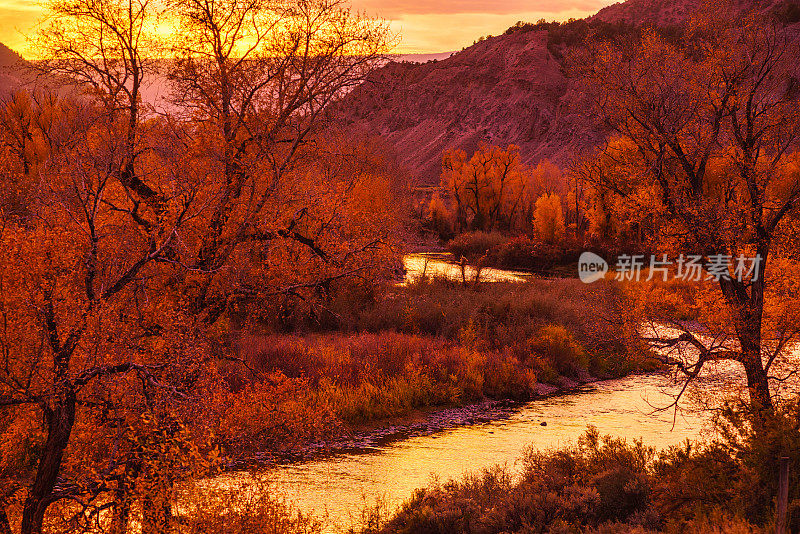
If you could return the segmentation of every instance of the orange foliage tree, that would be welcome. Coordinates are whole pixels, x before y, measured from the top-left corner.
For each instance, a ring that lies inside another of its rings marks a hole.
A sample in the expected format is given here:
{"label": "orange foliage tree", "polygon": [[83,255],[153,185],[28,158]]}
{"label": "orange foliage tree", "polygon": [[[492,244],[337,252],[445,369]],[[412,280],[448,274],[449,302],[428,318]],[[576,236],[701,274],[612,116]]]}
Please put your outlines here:
{"label": "orange foliage tree", "polygon": [[456,231],[482,230],[487,231],[531,230],[536,202],[543,193],[551,193],[563,190],[563,181],[560,169],[547,160],[532,168],[522,163],[517,146],[511,145],[504,149],[494,146],[483,145],[470,157],[461,149],[448,150],[443,156],[441,183],[444,198],[435,197],[431,204],[432,217],[452,221]]}
{"label": "orange foliage tree", "polygon": [[322,303],[340,281],[359,278],[370,282],[385,274],[392,259],[397,190],[382,167],[382,155],[370,142],[344,142],[338,133],[321,131],[324,107],[362,79],[381,57],[390,40],[383,24],[354,15],[337,2],[323,0],[275,5],[231,2],[181,3],[172,6],[186,24],[180,58],[172,75],[175,91],[170,116],[155,116],[141,100],[141,89],[155,69],[152,59],[157,12],[149,2],[56,2],[39,42],[53,54],[39,66],[50,74],[67,75],[86,92],[74,97],[16,95],[1,111],[0,181],[8,193],[0,202],[0,418],[3,506],[0,528],[34,534],[63,520],[72,530],[102,523],[118,532],[126,531],[132,507],[138,506],[146,532],[162,532],[169,520],[175,477],[209,472],[214,466],[213,401],[225,393],[214,360],[230,357],[223,342],[234,322],[281,297]]}
{"label": "orange foliage tree", "polygon": [[670,296],[658,290],[643,301],[656,320],[673,326],[674,335],[657,328],[652,340],[664,350],[680,356],[666,358],[691,380],[714,360],[733,360],[744,370],[751,409],[756,413],[769,413],[774,409],[770,383],[786,360],[786,347],[797,340],[798,324],[792,312],[796,265],[783,255],[779,245],[792,230],[800,193],[800,177],[797,166],[797,145],[800,140],[800,109],[793,75],[798,45],[780,27],[757,16],[722,7],[708,8],[692,21],[682,39],[673,43],[650,31],[632,42],[595,45],[582,73],[588,92],[595,97],[596,111],[604,117],[617,136],[596,156],[588,175],[594,186],[615,198],[622,217],[648,229],[648,236],[666,252],[700,255],[706,264],[713,258],[760,257],[760,272],[737,277],[733,269],[698,286],[696,315],[703,327],[674,319],[663,302]]}

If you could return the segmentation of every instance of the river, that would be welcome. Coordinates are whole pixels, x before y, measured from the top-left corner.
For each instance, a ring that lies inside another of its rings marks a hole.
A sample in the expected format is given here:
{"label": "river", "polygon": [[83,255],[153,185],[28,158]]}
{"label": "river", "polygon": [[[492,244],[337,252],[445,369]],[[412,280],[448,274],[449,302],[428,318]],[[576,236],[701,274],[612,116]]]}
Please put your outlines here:
{"label": "river", "polygon": [[[529,402],[515,409],[500,419],[402,439],[363,452],[340,454],[326,459],[286,465],[275,468],[269,477],[277,491],[302,510],[325,517],[331,525],[346,525],[366,506],[380,500],[391,509],[410,496],[415,488],[424,486],[434,477],[445,480],[497,464],[504,464],[513,468],[527,446],[543,449],[562,446],[574,441],[592,424],[602,433],[630,439],[642,438],[645,443],[660,449],[709,432],[703,420],[698,414],[680,413],[674,418],[674,411],[653,412],[655,407],[668,406],[677,387],[668,376],[660,375],[637,375],[624,378],[594,383],[569,393]],[[221,483],[246,486],[249,473],[231,473],[217,480]]]}
{"label": "river", "polygon": [[[602,433],[628,439],[642,439],[645,444],[661,449],[688,439],[710,437],[713,431],[707,411],[655,411],[670,405],[681,386],[666,374],[638,375],[594,383],[570,392],[532,401],[508,410],[488,421],[428,432],[371,446],[361,451],[334,455],[323,459],[283,465],[274,468],[268,475],[272,487],[301,510],[325,519],[329,531],[336,532],[336,526],[348,526],[364,508],[380,501],[391,511],[411,495],[414,489],[427,485],[434,476],[443,481],[499,464],[514,468],[527,447],[538,449],[556,448],[572,443],[592,424]],[[741,371],[729,363],[708,363],[701,377],[685,395],[685,401],[694,397],[694,402],[716,403],[712,397],[734,393],[729,386],[744,383]],[[408,281],[423,276],[440,276],[462,280],[461,267],[450,262],[447,255],[413,254],[404,258]],[[525,282],[525,274],[491,269],[481,271],[481,280]],[[244,488],[252,483],[251,474],[240,472],[218,477],[214,483]],[[476,272],[467,266],[466,279],[473,279]],[[800,392],[796,382],[792,387],[794,395]]]}
{"label": "river", "polygon": [[[463,273],[459,264],[454,262],[451,253],[415,253],[404,255],[403,260],[403,265],[406,271],[404,283],[424,277],[430,278],[441,277],[457,281],[465,279],[469,282],[475,281],[477,270],[474,266],[465,265]],[[530,274],[486,267],[480,270],[478,280],[484,282],[524,282]]]}

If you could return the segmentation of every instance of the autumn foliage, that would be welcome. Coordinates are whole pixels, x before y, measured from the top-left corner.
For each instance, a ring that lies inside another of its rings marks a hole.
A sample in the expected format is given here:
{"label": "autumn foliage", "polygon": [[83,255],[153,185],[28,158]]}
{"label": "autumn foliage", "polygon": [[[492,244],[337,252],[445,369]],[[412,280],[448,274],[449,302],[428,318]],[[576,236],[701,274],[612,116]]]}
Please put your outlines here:
{"label": "autumn foliage", "polygon": [[[446,152],[443,157],[440,194],[432,199],[430,207],[430,216],[441,233],[475,231],[529,232],[536,228],[534,221],[537,202],[543,195],[548,195],[548,206],[553,203],[561,203],[565,187],[563,173],[558,167],[546,161],[534,167],[530,167],[521,161],[518,147],[511,145],[504,149],[496,146],[482,145],[470,158],[464,150],[454,149]],[[556,209],[554,205],[545,209],[540,215],[540,219],[556,217],[555,213],[544,215],[545,210]],[[540,228],[549,234],[544,238],[551,239],[555,227]],[[562,234],[564,225],[563,214],[558,225]]]}
{"label": "autumn foliage", "polygon": [[[334,2],[321,1],[275,6],[257,3],[219,2],[216,7],[177,1],[172,7],[186,26],[183,40],[175,41],[171,114],[157,116],[142,100],[142,84],[155,73],[157,6],[147,3],[52,3],[50,23],[38,37],[50,56],[38,66],[50,75],[68,77],[72,84],[59,94],[18,92],[0,109],[0,178],[4,192],[0,205],[0,383],[3,487],[1,529],[35,533],[53,528],[90,529],[94,525],[122,533],[135,518],[146,532],[162,532],[171,522],[178,481],[214,473],[220,466],[219,429],[209,424],[231,400],[231,387],[219,374],[219,361],[234,358],[226,342],[232,329],[286,313],[315,314],[346,280],[378,281],[391,275],[401,187],[389,181],[379,148],[369,140],[355,141],[321,128],[323,107],[367,73],[389,42],[380,23],[358,17]],[[249,398],[264,405],[281,394],[281,387],[266,384]],[[273,20],[272,31],[252,24]]]}
{"label": "autumn foliage", "polygon": [[754,412],[772,412],[774,404],[769,382],[786,374],[778,371],[786,360],[787,346],[796,340],[798,326],[793,301],[797,267],[792,252],[781,245],[793,239],[800,186],[797,151],[800,128],[793,64],[798,44],[779,25],[753,13],[734,12],[731,6],[708,5],[698,13],[677,43],[649,30],[624,42],[596,44],[580,73],[587,93],[614,133],[606,145],[584,162],[583,175],[592,188],[598,231],[609,232],[624,225],[634,230],[640,243],[645,240],[674,255],[696,254],[702,257],[759,258],[759,272],[737,277],[733,271],[710,284],[696,286],[697,318],[703,325],[701,331],[679,319],[662,315],[665,293],[640,286],[634,290],[646,316],[654,322],[666,322],[678,332],[674,337],[654,329],[650,334],[664,350],[677,358],[679,368],[692,380],[710,361],[733,360],[746,372],[748,390]]}
{"label": "autumn foliage", "polygon": [[[44,75],[68,82],[60,92],[19,91],[0,106],[0,534],[106,530],[121,534],[140,524],[143,534],[165,532],[177,524],[183,487],[197,490],[189,532],[219,529],[219,505],[199,483],[250,454],[281,454],[348,425],[424,407],[496,397],[526,399],[535,395],[537,382],[561,384],[587,375],[612,376],[655,366],[638,336],[647,324],[663,362],[694,378],[713,361],[733,360],[745,371],[749,406],[762,427],[736,429],[746,437],[769,431],[767,416],[776,412],[772,384],[789,372],[786,355],[800,334],[797,205],[800,200],[800,109],[797,105],[796,42],[756,17],[715,10],[700,13],[679,39],[651,31],[624,32],[586,44],[574,75],[611,134],[605,144],[571,167],[523,163],[518,148],[481,145],[471,154],[457,148],[444,153],[440,186],[429,202],[428,221],[463,256],[552,267],[556,256],[568,264],[583,245],[612,242],[682,254],[761,257],[759,276],[703,281],[691,287],[656,283],[631,287],[600,283],[588,289],[576,280],[483,290],[440,280],[387,290],[397,269],[409,195],[382,143],[328,123],[327,110],[383,62],[393,39],[385,24],[354,13],[335,0],[261,1],[214,0],[52,1],[37,42],[45,59],[36,65]],[[655,491],[653,455],[647,449],[589,435],[574,455],[581,469],[595,457],[618,452],[633,462],[618,493],[579,494],[572,506],[588,506],[603,520],[628,519],[611,513],[615,497],[638,500],[637,487]],[[315,522],[272,503],[229,494],[230,503],[260,502],[257,515],[237,514],[230,523],[249,530],[319,529]],[[158,111],[142,97],[148,80],[166,81],[169,97]],[[539,471],[559,457],[529,455],[536,491],[563,491],[540,482]],[[587,37],[590,27],[569,23],[553,45]],[[418,494],[417,502],[470,489],[470,481]],[[165,39],[160,17],[170,11],[181,34]],[[488,474],[485,480],[506,492],[524,487]],[[286,337],[292,331],[314,329],[314,336]]]}

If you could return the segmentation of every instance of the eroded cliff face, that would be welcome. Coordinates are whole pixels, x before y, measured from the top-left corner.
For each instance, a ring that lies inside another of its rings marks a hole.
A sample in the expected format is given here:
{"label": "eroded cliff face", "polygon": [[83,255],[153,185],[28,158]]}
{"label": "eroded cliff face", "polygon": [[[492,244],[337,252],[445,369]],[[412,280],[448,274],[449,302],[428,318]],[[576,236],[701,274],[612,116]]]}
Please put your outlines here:
{"label": "eroded cliff face", "polygon": [[[570,45],[550,53],[547,30],[514,32],[482,41],[443,60],[421,64],[409,63],[391,63],[375,72],[369,81],[349,94],[335,109],[335,118],[365,133],[381,135],[396,152],[397,158],[420,184],[435,184],[439,180],[442,151],[455,147],[473,151],[481,141],[499,145],[518,144],[524,161],[531,164],[546,159],[565,166],[577,155],[597,145],[605,139],[604,129],[597,117],[592,115],[577,88],[576,82],[568,76],[564,58],[570,55]],[[701,0],[629,0],[605,8],[586,21],[640,25],[673,26],[683,24],[700,8]],[[733,9],[750,8],[772,11],[797,2],[784,0],[737,0],[732,5]]]}
{"label": "eroded cliff face", "polygon": [[8,95],[15,90],[19,89],[30,76],[30,75],[23,72],[27,65],[23,59],[15,52],[0,42],[0,97]]}
{"label": "eroded cliff face", "polygon": [[391,63],[375,72],[367,83],[353,91],[336,109],[336,114],[346,123],[363,129],[366,133],[379,134],[396,150],[398,158],[422,183],[438,182],[442,152],[451,146],[473,151],[482,141],[499,145],[518,144],[524,159],[531,162],[546,158],[563,162],[579,147],[590,146],[599,139],[595,125],[581,112],[580,99],[572,81],[565,75],[563,63],[548,51],[546,31],[521,32],[490,38],[440,61],[424,63]]}
{"label": "eroded cliff face", "polygon": [[[609,6],[600,10],[597,14],[589,18],[589,20],[602,20],[606,22],[616,22],[621,21],[638,25],[650,25],[663,26],[683,24],[702,9],[707,0],[627,0]],[[754,10],[765,13],[793,9],[792,5],[798,5],[797,0],[726,0],[732,10]]]}

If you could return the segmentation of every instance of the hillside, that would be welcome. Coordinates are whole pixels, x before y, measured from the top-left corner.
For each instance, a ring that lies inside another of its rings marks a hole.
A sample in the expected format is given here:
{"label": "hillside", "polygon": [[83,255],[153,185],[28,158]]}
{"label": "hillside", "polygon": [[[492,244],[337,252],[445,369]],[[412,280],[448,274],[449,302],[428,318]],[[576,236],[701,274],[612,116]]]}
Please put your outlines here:
{"label": "hillside", "polygon": [[[629,0],[614,4],[602,9],[590,19],[602,20],[606,22],[624,22],[639,25],[654,25],[661,26],[682,24],[702,7],[702,0]],[[793,0],[731,0],[730,4],[735,9],[754,9],[766,12],[776,10],[783,10],[790,6],[798,6],[797,2]]]}
{"label": "hillside", "polygon": [[0,67],[6,67],[13,66],[19,63],[24,61],[22,57],[2,43],[0,43]]}
{"label": "hillside", "polygon": [[[562,165],[568,163],[576,153],[593,146],[605,137],[595,118],[587,115],[572,81],[565,75],[562,57],[588,30],[588,25],[604,25],[607,30],[644,25],[668,26],[683,23],[699,6],[701,0],[630,0],[605,8],[585,21],[560,25],[524,25],[502,35],[482,41],[446,59],[424,63],[391,63],[375,72],[369,81],[352,92],[336,109],[337,118],[367,134],[379,134],[396,150],[398,159],[421,184],[435,184],[439,180],[441,156],[445,149],[456,147],[471,151],[481,142],[503,145],[518,144],[524,161],[534,163],[546,158]],[[800,12],[797,1],[738,1],[741,6],[786,12],[786,23],[793,23]]]}
{"label": "hillside", "polygon": [[24,70],[25,60],[15,52],[0,42],[0,96],[6,95],[23,84],[23,80],[25,76]]}
{"label": "hillside", "polygon": [[450,147],[460,147],[471,151],[482,142],[504,145],[512,143],[519,145],[524,159],[529,162],[546,158],[562,162],[579,146],[589,146],[599,139],[596,125],[588,124],[575,105],[576,96],[562,70],[562,65],[547,48],[547,31],[530,31],[489,38],[446,59],[424,63],[392,63],[374,73],[369,81],[352,92],[337,109],[345,123],[362,128],[365,132],[382,135],[397,152],[398,158],[423,183],[434,183],[438,181],[442,151]]}

